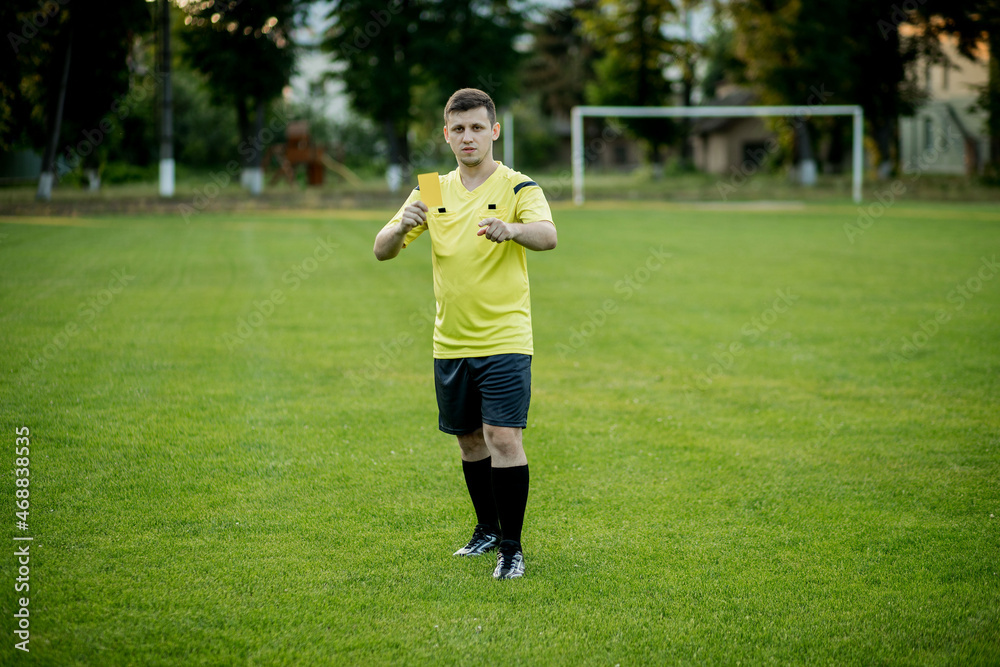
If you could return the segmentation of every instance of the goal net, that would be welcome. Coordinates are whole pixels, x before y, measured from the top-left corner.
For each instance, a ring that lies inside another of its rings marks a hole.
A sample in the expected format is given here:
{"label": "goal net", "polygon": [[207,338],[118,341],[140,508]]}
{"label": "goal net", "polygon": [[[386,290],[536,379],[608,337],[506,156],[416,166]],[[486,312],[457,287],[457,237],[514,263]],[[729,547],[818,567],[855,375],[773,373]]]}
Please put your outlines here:
{"label": "goal net", "polygon": [[803,119],[816,116],[849,116],[853,117],[852,140],[852,193],[854,202],[860,203],[862,198],[863,150],[863,111],[859,105],[811,105],[807,106],[725,106],[669,107],[603,106],[576,106],[571,111],[571,142],[573,189],[574,202],[580,206],[584,201],[585,157],[584,134],[584,117],[645,118],[719,118],[786,117],[796,119]]}

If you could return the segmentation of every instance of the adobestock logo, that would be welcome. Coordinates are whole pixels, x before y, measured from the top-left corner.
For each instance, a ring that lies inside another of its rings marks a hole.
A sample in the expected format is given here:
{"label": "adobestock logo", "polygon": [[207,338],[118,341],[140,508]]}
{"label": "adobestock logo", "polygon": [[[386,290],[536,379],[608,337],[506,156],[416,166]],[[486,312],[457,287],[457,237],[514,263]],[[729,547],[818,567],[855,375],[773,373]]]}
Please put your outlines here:
{"label": "adobestock logo", "polygon": [[[565,360],[585,346],[589,339],[608,322],[610,316],[620,312],[620,300],[608,298],[599,307],[587,313],[585,320],[570,328],[566,341],[555,344],[560,359]],[[665,251],[662,245],[658,248],[650,248],[645,261],[614,283],[614,291],[621,296],[621,301],[629,301],[651,280],[652,276],[664,266],[666,260],[673,256]]]}
{"label": "adobestock logo", "polygon": [[946,301],[952,305],[950,309],[940,308],[930,317],[920,322],[917,328],[906,335],[900,336],[900,346],[889,353],[889,359],[892,369],[896,370],[916,356],[918,352],[927,347],[932,339],[942,330],[943,325],[949,322],[984,288],[985,284],[994,279],[1000,270],[997,256],[993,254],[992,258],[982,257],[977,272],[965,280],[957,284],[946,294]]}
{"label": "adobestock logo", "polygon": [[[233,332],[222,334],[220,338],[230,352],[242,345],[271,318],[280,306],[286,302],[287,298],[285,290],[276,287],[264,300],[253,300],[250,312],[244,317],[238,318]],[[295,291],[318,270],[320,265],[330,259],[339,246],[328,236],[326,240],[318,237],[312,253],[300,262],[292,265],[282,276],[282,282],[289,286],[289,293]]]}
{"label": "adobestock logo", "polygon": [[39,356],[31,360],[30,373],[37,373],[43,371],[58,354],[69,346],[71,340],[82,332],[82,326],[87,326],[92,332],[97,330],[96,321],[110,306],[115,299],[136,277],[128,273],[127,268],[123,267],[119,270],[112,271],[106,287],[82,302],[78,306],[78,318],[68,322],[55,334],[50,342],[44,346]]}
{"label": "adobestock logo", "polygon": [[[857,217],[854,223],[845,223],[843,229],[849,242],[854,245],[856,239],[865,234],[886,211],[894,205],[898,198],[907,193],[907,186],[903,179],[896,179],[890,184],[874,193],[874,197],[877,201],[864,206],[857,206]],[[956,130],[949,125],[948,131],[938,134],[934,139],[932,144],[910,166],[915,170],[907,177],[910,182],[916,182],[942,154],[949,149],[953,142],[957,140]]]}
{"label": "adobestock logo", "polygon": [[[780,144],[774,135],[767,139],[763,148],[752,149],[745,160],[738,166],[730,166],[730,176],[727,182],[717,181],[716,187],[720,197],[723,201],[728,201],[729,197],[748,182],[780,149]],[[821,83],[818,88],[814,86],[810,86],[810,94],[805,105],[800,106],[795,109],[796,115],[791,117],[782,117],[781,122],[794,131],[798,130],[803,124],[816,113],[820,105],[824,104],[834,94],[825,89],[825,84]]]}
{"label": "adobestock logo", "polygon": [[[733,341],[720,352],[713,352],[712,356],[715,361],[708,365],[703,373],[696,377],[695,384],[699,390],[704,391],[710,387],[714,381],[733,369],[737,359],[746,353],[746,347],[742,341],[744,339],[751,343],[755,342],[764,334],[786,313],[799,301],[800,296],[792,293],[791,288],[775,290],[776,297],[770,306],[741,326],[740,331],[742,338]],[[690,386],[684,389],[689,390]]]}

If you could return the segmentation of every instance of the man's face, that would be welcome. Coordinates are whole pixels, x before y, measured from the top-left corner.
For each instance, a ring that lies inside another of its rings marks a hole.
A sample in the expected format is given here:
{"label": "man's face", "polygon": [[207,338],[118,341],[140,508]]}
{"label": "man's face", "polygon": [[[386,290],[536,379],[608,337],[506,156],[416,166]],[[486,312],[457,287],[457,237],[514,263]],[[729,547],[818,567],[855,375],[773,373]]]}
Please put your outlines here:
{"label": "man's face", "polygon": [[459,161],[467,167],[476,167],[492,154],[492,143],[499,137],[500,127],[499,123],[495,123],[491,127],[487,110],[484,106],[464,111],[451,112],[448,117],[448,123],[444,129],[444,136]]}

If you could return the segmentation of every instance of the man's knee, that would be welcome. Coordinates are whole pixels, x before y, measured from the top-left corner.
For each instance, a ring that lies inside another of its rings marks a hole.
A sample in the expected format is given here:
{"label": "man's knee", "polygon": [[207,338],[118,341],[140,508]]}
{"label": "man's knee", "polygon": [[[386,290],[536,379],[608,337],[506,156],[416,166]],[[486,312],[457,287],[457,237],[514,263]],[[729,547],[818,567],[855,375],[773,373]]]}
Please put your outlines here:
{"label": "man's knee", "polygon": [[458,442],[464,457],[470,460],[468,457],[477,458],[484,458],[488,455],[488,451],[484,436],[483,429],[480,429],[472,433],[457,436]]}
{"label": "man's knee", "polygon": [[483,432],[487,443],[492,451],[509,456],[515,455],[521,451],[522,445],[521,429],[484,425]]}

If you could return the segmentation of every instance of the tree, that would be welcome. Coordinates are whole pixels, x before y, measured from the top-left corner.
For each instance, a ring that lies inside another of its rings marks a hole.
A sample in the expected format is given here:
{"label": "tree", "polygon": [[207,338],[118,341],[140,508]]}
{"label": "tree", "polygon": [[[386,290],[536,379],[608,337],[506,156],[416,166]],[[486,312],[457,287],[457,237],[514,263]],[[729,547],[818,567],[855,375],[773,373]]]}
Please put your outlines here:
{"label": "tree", "polygon": [[39,71],[43,62],[52,60],[53,56],[44,52],[52,48],[50,42],[44,39],[36,40],[40,31],[54,22],[58,23],[63,20],[61,16],[40,12],[37,3],[30,0],[10,0],[0,4],[0,24],[3,28],[5,45],[0,50],[0,150],[7,151],[24,144],[40,144],[43,140],[38,121],[41,114],[34,115],[39,101],[26,93],[25,86],[38,92]]}
{"label": "tree", "polygon": [[569,117],[571,108],[586,103],[586,87],[594,78],[594,63],[598,54],[592,43],[582,36],[582,17],[596,8],[597,0],[573,0],[573,4],[566,8],[546,10],[542,20],[530,26],[533,39],[532,54],[525,63],[524,76],[525,87],[539,95],[542,109],[550,115]]}
{"label": "tree", "polygon": [[[683,106],[690,106],[696,83],[696,63],[706,55],[705,45],[700,44],[693,39],[692,28],[692,21],[695,10],[702,4],[701,0],[680,0],[680,13],[684,30],[684,35],[682,39],[675,39],[671,41],[674,52],[674,58],[681,72],[681,102]],[[684,170],[693,170],[693,150],[689,137],[692,123],[690,118],[681,120],[680,127],[680,149],[681,165]]]}
{"label": "tree", "polygon": [[[457,89],[463,87],[476,87],[488,92],[499,108],[516,97],[519,91],[517,76],[522,56],[515,48],[515,40],[526,31],[526,22],[522,11],[508,0],[425,0],[420,30],[429,30],[429,39],[423,41],[428,50],[421,55],[429,59],[422,64],[438,95],[446,98]],[[444,106],[442,100],[436,106]]]}
{"label": "tree", "polygon": [[706,41],[704,55],[706,66],[701,81],[701,92],[704,99],[711,100],[717,96],[717,88],[722,83],[745,83],[745,64],[736,56],[735,35],[731,25],[719,14],[715,14],[712,30]]}
{"label": "tree", "polygon": [[4,6],[2,16],[13,61],[0,78],[3,101],[0,107],[0,143],[45,146],[39,192],[41,199],[49,198],[57,163],[71,167],[82,165],[97,172],[110,143],[115,140],[123,114],[119,102],[128,91],[131,74],[128,61],[135,33],[149,28],[149,13],[143,0],[122,0],[112,12],[105,11],[102,4],[86,0],[70,3],[49,2],[41,4],[17,0]]}
{"label": "tree", "polygon": [[333,76],[343,81],[354,109],[377,123],[384,133],[389,151],[390,173],[400,178],[409,163],[408,132],[414,121],[414,110],[423,105],[440,109],[445,98],[458,87],[477,87],[490,94],[498,106],[516,96],[515,76],[520,55],[514,50],[514,40],[523,30],[523,14],[507,0],[388,0],[334,0],[329,15],[333,22],[322,45],[342,67]]}
{"label": "tree", "polygon": [[334,22],[324,39],[323,46],[344,67],[335,76],[343,81],[354,109],[373,120],[383,131],[388,147],[390,164],[401,170],[408,157],[407,131],[412,121],[412,95],[415,82],[421,78],[420,54],[426,50],[427,33],[419,29],[420,5],[413,0],[395,0],[387,4],[374,0],[339,0],[332,5],[329,16]]}
{"label": "tree", "polygon": [[[586,88],[589,103],[601,105],[660,106],[669,104],[672,86],[665,76],[665,69],[676,61],[676,42],[665,36],[665,26],[679,18],[672,0],[599,0],[594,12],[580,12],[586,36],[601,54],[595,66],[596,80]],[[648,142],[650,162],[661,163],[660,147],[671,140],[675,134],[673,124],[665,120],[634,119],[625,123],[631,130]]]}
{"label": "tree", "polygon": [[[970,60],[977,61],[980,47],[986,44],[988,56],[988,82],[980,91],[979,105],[988,113],[987,127],[990,137],[990,160],[995,176],[1000,175],[1000,0],[970,0],[958,3],[948,0],[926,0],[906,15],[906,20],[917,25],[919,29],[918,34],[935,44],[942,35],[957,37],[959,53]],[[902,16],[894,15],[880,26],[884,33],[897,32]]]}
{"label": "tree", "polygon": [[[181,31],[182,57],[190,67],[204,74],[214,102],[232,106],[235,110],[241,139],[239,153],[242,161],[244,184],[257,194],[262,186],[261,158],[268,136],[273,136],[275,129],[264,126],[267,105],[279,96],[289,81],[294,68],[295,56],[290,32],[296,21],[301,18],[306,8],[306,0],[255,0],[251,2],[228,2],[221,0],[208,0],[198,3],[189,3],[184,6],[186,29]],[[279,122],[280,130],[286,123]]]}
{"label": "tree", "polygon": [[[799,0],[740,0],[730,5],[737,37],[737,54],[746,66],[746,74],[766,103],[799,105],[823,103],[852,103],[861,105],[879,152],[879,175],[887,178],[893,165],[898,116],[911,112],[922,96],[910,73],[918,53],[916,41],[900,38],[898,31],[884,37],[877,26],[881,17],[892,16],[894,0],[848,0],[827,4],[803,2]],[[809,151],[808,123],[794,123],[798,133],[797,140],[803,151]]]}

